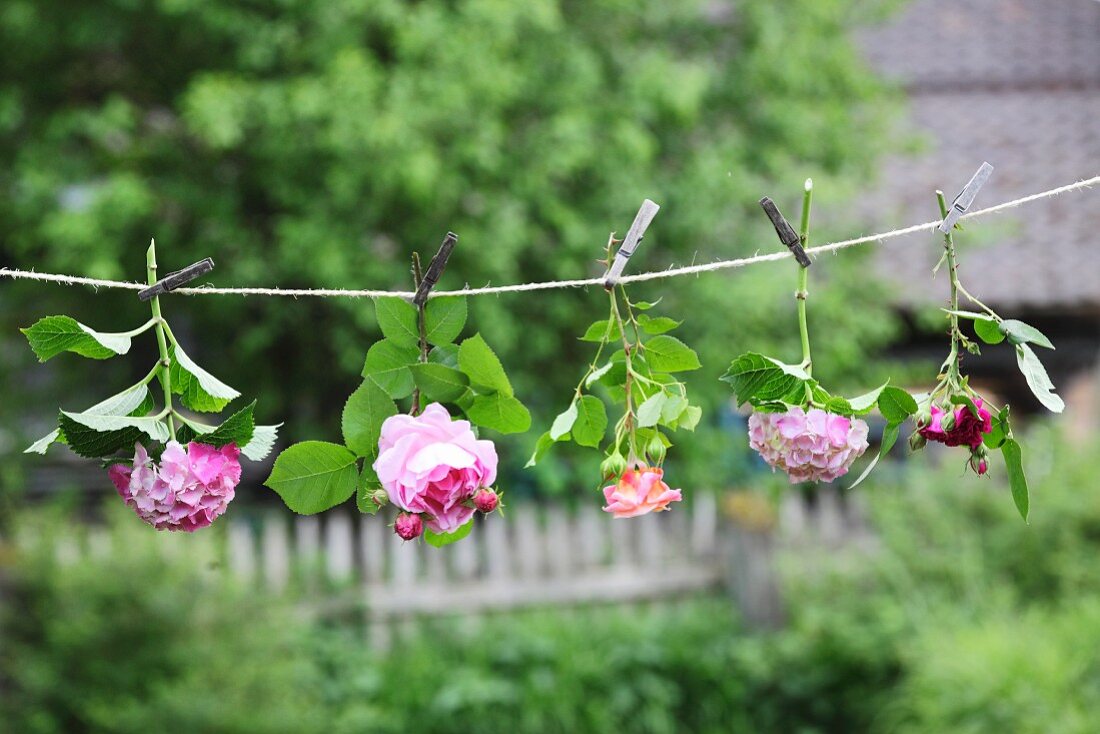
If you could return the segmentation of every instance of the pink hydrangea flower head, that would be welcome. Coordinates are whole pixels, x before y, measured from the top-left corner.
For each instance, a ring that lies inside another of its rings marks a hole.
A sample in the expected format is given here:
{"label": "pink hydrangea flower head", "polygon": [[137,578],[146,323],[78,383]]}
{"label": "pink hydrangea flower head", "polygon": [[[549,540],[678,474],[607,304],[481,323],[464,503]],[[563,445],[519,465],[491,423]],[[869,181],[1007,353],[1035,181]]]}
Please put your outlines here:
{"label": "pink hydrangea flower head", "polygon": [[466,503],[479,489],[490,486],[495,481],[498,461],[493,441],[476,438],[467,420],[454,420],[442,405],[432,402],[419,416],[395,415],[387,418],[382,426],[379,442],[379,455],[373,466],[392,503],[407,512],[424,513],[427,526],[436,533],[452,532],[469,521],[476,509]]}
{"label": "pink hydrangea flower head", "polygon": [[748,421],[750,446],[759,453],[772,468],[784,471],[792,483],[812,481],[830,482],[847,473],[855,460],[865,452],[868,446],[868,426],[863,420],[834,414],[815,408],[808,411],[795,406],[785,413],[752,412]]}
{"label": "pink hydrangea flower head", "polygon": [[412,540],[420,536],[423,531],[423,523],[420,515],[411,513],[400,513],[397,517],[394,524],[394,532],[405,541]]}
{"label": "pink hydrangea flower head", "polygon": [[601,509],[617,518],[631,518],[657,511],[666,511],[672,502],[682,501],[681,489],[672,490],[663,480],[663,469],[641,465],[625,470],[616,484],[605,487],[603,491],[608,504]]}
{"label": "pink hydrangea flower head", "polygon": [[166,445],[159,465],[151,460],[145,448],[140,444],[135,445],[133,465],[117,464],[110,467],[107,473],[120,495],[142,520],[159,530],[167,530],[192,532],[209,525],[226,510],[235,495],[235,489],[241,478],[238,447],[231,443],[219,448],[195,442],[190,442],[185,450],[178,442],[172,441]]}
{"label": "pink hydrangea flower head", "polygon": [[950,429],[944,429],[943,424],[947,411],[934,403],[931,407],[931,414],[928,424],[918,429],[919,434],[928,440],[939,442],[949,446],[969,446],[974,449],[982,444],[982,436],[992,430],[992,417],[990,411],[984,407],[982,399],[976,397],[973,401],[980,414],[976,417],[966,405],[957,406],[953,412],[953,424]]}

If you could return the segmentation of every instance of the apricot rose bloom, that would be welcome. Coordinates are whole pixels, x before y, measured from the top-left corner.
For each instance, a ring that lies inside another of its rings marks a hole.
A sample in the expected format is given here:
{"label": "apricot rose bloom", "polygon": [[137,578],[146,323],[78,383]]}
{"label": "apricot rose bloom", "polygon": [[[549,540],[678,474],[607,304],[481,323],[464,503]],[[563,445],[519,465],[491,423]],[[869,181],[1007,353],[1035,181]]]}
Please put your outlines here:
{"label": "apricot rose bloom", "polygon": [[681,489],[672,490],[663,480],[663,469],[643,466],[628,468],[622,475],[617,484],[605,487],[603,491],[608,504],[601,509],[617,518],[629,518],[669,509],[669,503],[682,500]]}

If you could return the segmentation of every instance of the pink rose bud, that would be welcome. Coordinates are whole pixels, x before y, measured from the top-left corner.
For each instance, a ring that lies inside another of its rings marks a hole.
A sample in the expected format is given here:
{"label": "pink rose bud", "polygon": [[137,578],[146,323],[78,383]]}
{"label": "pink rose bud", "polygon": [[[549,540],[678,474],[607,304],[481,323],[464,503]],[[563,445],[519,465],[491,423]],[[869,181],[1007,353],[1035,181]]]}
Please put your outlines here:
{"label": "pink rose bud", "polygon": [[189,443],[186,449],[174,440],[165,445],[159,465],[151,459],[141,444],[135,444],[135,454],[132,464],[115,464],[108,469],[108,476],[115,485],[119,494],[143,521],[159,530],[192,532],[209,525],[227,510],[228,503],[235,497],[235,489],[241,478],[238,447],[232,443],[219,448],[195,442]]}
{"label": "pink rose bud", "polygon": [[625,470],[617,484],[604,487],[604,495],[608,504],[601,509],[617,518],[629,518],[647,514],[651,512],[667,510],[670,503],[682,500],[680,489],[672,490],[663,480],[663,470],[659,468],[650,468],[643,465],[636,468]]}
{"label": "pink rose bud", "polygon": [[467,420],[453,420],[447,410],[438,403],[431,403],[418,416],[394,415],[384,420],[379,441],[379,455],[373,467],[391,503],[405,511],[425,515],[427,527],[438,534],[453,532],[468,522],[476,509],[466,502],[478,489],[492,485],[496,478],[498,458],[493,441],[477,438]]}
{"label": "pink rose bud", "polygon": [[868,449],[868,425],[862,420],[834,414],[816,408],[806,411],[799,407],[793,407],[785,413],[753,412],[748,419],[750,445],[774,469],[780,469],[786,473],[791,483],[818,481],[830,482],[847,473],[854,461]]}
{"label": "pink rose bud", "polygon": [[986,459],[979,459],[978,465],[977,472],[980,476],[986,474],[988,467]]}
{"label": "pink rose bud", "polygon": [[423,531],[423,524],[421,518],[418,514],[408,513],[402,513],[397,516],[394,526],[395,533],[404,540],[412,540],[420,536]]}
{"label": "pink rose bud", "polygon": [[497,507],[499,503],[499,498],[496,492],[490,489],[484,488],[478,491],[474,496],[474,504],[477,510],[485,514],[493,512]]}

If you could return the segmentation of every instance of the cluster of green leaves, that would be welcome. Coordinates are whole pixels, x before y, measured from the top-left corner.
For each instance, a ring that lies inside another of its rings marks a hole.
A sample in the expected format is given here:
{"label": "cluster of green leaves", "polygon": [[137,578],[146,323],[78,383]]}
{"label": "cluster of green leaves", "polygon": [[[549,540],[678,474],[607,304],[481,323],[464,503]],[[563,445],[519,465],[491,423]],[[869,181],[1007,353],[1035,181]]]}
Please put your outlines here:
{"label": "cluster of green leaves", "polygon": [[[610,401],[623,404],[623,414],[615,426],[613,440],[606,450],[606,458],[601,468],[605,477],[621,474],[628,461],[636,460],[659,466],[672,443],[660,428],[695,430],[703,410],[689,401],[685,384],[672,374],[701,368],[697,354],[681,340],[667,334],[682,323],[665,316],[653,317],[647,313],[656,303],[631,301],[622,286],[610,293],[610,317],[591,323],[580,340],[599,344],[595,356],[574,391],[569,406],[555,418],[549,430],[540,436],[527,466],[535,466],[555,443],[572,441],[581,446],[599,448],[604,441],[609,421],[603,400],[589,392],[596,386],[602,387]],[[620,293],[625,319],[619,307]],[[612,352],[605,359],[604,352],[610,348]]]}
{"label": "cluster of green leaves", "polygon": [[[384,337],[369,348],[362,371],[363,381],[346,401],[341,420],[344,445],[320,441],[307,441],[290,446],[280,454],[265,484],[277,492],[290,509],[301,514],[319,513],[344,502],[355,493],[360,511],[373,514],[381,507],[371,497],[381,487],[371,465],[378,454],[379,437],[384,421],[399,412],[398,402],[409,398],[414,412],[432,401],[447,405],[462,413],[474,426],[507,434],[527,431],[532,419],[526,407],[515,396],[513,386],[497,356],[479,333],[457,342],[468,317],[465,297],[431,298],[421,311],[400,298],[376,298],[376,315]],[[451,542],[468,531],[468,527],[447,536]],[[437,540],[429,530],[425,535],[430,543]]]}
{"label": "cluster of green leaves", "polygon": [[[254,415],[255,402],[241,409],[216,426],[199,421],[177,409],[171,404],[158,407],[149,388],[154,378],[163,382],[163,367],[159,359],[144,379],[122,391],[82,411],[76,412],[61,410],[58,416],[58,427],[32,444],[25,452],[44,454],[53,443],[65,443],[78,455],[88,458],[106,458],[121,452],[132,452],[135,443],[152,441],[151,450],[155,453],[157,446],[175,438],[183,443],[193,440],[219,447],[234,442],[246,457],[260,461],[271,451],[279,427],[256,425]],[[22,330],[39,361],[44,362],[67,351],[92,359],[105,359],[129,353],[132,337],[162,326],[171,346],[167,351],[169,363],[168,371],[171,391],[185,408],[196,413],[219,413],[241,394],[202,368],[186,354],[167,325],[156,316],[133,331],[112,333],[99,332],[67,316],[49,316]],[[174,436],[170,417],[181,423]]]}

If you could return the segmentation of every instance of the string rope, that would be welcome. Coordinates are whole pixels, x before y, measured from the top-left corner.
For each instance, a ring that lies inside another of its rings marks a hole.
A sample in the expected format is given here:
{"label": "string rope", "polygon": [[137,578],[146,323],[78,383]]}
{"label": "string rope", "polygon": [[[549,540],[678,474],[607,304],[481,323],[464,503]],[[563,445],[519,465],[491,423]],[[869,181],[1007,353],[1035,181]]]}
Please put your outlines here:
{"label": "string rope", "polygon": [[[188,295],[249,295],[283,297],[359,298],[392,297],[413,298],[414,291],[331,289],[298,289],[239,287],[190,287],[174,289],[172,293]],[[793,256],[788,250],[772,253],[623,276],[617,280],[622,283],[640,282],[743,267],[759,263],[784,260]],[[552,281],[431,292],[432,297],[455,295],[482,295],[572,288],[603,285],[603,277]],[[0,268],[0,277],[41,281],[71,285],[86,285],[95,288],[138,290],[146,288],[147,284],[125,281],[107,280],[6,268]],[[1083,190],[1100,183],[1100,175],[1087,179],[964,214],[959,220],[969,220],[1000,213],[1013,208],[1066,193]],[[935,229],[941,219],[877,234],[867,235],[808,248],[806,252],[814,255],[832,252],[866,243],[881,243],[894,238]]]}

